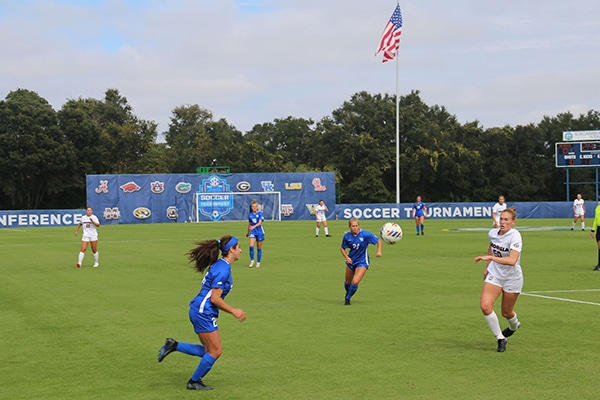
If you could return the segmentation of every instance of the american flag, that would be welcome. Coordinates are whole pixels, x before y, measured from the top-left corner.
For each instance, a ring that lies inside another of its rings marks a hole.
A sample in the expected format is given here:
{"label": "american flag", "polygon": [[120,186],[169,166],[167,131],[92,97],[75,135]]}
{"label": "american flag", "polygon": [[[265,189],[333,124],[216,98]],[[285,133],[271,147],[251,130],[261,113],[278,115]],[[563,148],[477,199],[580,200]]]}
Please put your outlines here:
{"label": "american flag", "polygon": [[395,59],[399,45],[402,25],[402,16],[399,4],[398,4],[393,13],[384,30],[376,55],[383,51],[383,57],[382,62],[386,62]]}

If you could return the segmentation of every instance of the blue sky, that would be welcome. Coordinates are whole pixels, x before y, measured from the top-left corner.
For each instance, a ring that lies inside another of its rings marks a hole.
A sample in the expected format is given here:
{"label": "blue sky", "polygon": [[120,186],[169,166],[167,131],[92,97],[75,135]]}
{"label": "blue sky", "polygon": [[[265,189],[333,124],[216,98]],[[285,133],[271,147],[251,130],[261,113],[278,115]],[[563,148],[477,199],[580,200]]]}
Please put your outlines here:
{"label": "blue sky", "polygon": [[[0,0],[0,99],[16,88],[31,89],[49,101],[57,111],[69,98],[102,98],[107,88],[118,88],[140,118],[158,122],[160,133],[167,130],[173,108],[194,103],[211,111],[216,119],[224,118],[243,133],[251,129],[253,125],[291,116],[318,120],[329,115],[353,94],[363,90],[373,93],[395,93],[396,62],[383,64],[374,55],[381,33],[397,2],[392,0],[87,0]],[[600,18],[600,1],[510,0],[499,2],[468,0],[401,0],[404,23],[398,62],[400,95],[419,90],[426,104],[443,106],[462,123],[478,120],[483,127],[538,123],[542,117],[569,111],[577,115],[591,109],[600,110]]]}

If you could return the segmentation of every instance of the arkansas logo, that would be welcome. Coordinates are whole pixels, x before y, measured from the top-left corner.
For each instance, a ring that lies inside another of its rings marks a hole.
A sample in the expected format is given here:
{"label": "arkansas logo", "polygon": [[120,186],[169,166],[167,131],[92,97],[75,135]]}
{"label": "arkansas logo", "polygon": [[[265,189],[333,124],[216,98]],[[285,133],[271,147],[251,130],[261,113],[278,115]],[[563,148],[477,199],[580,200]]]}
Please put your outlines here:
{"label": "arkansas logo", "polygon": [[119,187],[126,193],[133,193],[133,192],[141,190],[141,187],[137,185],[134,181],[131,181]]}

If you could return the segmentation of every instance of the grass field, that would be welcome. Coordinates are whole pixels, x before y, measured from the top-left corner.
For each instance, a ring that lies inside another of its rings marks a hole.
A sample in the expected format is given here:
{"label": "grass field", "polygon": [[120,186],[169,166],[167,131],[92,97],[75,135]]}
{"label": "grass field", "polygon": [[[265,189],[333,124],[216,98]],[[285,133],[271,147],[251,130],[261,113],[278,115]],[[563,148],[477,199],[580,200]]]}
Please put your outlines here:
{"label": "grass field", "polygon": [[[247,240],[243,240],[242,260],[233,265],[235,287],[226,301],[247,311],[247,322],[241,323],[223,312],[219,320],[224,353],[204,381],[216,390],[199,393],[184,388],[199,359],[175,352],[159,364],[155,358],[166,337],[189,342],[197,341],[187,317],[189,300],[197,293],[202,277],[191,269],[184,257],[195,241],[230,234],[244,237],[246,223],[222,223],[101,226],[100,231],[100,267],[95,270],[89,249],[81,269],[75,268],[80,239],[73,235],[74,228],[0,229],[0,331],[2,342],[0,369],[0,397],[7,399],[347,399],[596,399],[599,391],[600,272],[591,271],[597,260],[596,245],[587,232],[569,231],[570,220],[519,220],[524,243],[522,261],[526,284],[516,308],[523,327],[510,338],[506,353],[496,353],[496,342],[478,309],[483,264],[474,265],[471,258],[487,251],[487,220],[427,220],[425,237],[416,237],[412,221],[402,221],[405,237],[395,246],[384,245],[383,257],[374,260],[350,306],[343,306],[344,261],[338,250],[347,221],[329,221],[332,238],[314,237],[314,221],[267,222],[262,268],[248,269]],[[362,221],[362,228],[376,233],[382,221]]]}

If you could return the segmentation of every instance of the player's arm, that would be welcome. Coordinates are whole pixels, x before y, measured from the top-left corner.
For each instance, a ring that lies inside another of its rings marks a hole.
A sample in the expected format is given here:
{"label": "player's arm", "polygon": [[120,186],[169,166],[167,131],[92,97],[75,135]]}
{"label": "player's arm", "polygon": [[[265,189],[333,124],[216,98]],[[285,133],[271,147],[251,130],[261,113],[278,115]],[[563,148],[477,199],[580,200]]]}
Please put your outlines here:
{"label": "player's arm", "polygon": [[77,226],[75,230],[74,235],[77,236],[80,228],[82,225],[81,221]]}
{"label": "player's arm", "polygon": [[345,248],[344,247],[340,247],[341,254],[342,254],[345,259],[346,263],[351,264],[353,259],[349,258],[348,253],[347,253]]}
{"label": "player's arm", "polygon": [[211,293],[211,303],[217,307],[221,310],[231,314],[242,323],[246,318],[246,313],[241,309],[233,307],[226,303],[222,297],[223,289],[212,288]]}
{"label": "player's arm", "polygon": [[381,257],[382,255],[382,241],[379,237],[377,243],[377,248],[376,257]]}
{"label": "player's arm", "polygon": [[100,225],[99,219],[97,217],[93,216],[91,218],[90,216],[90,221],[97,227],[101,226]]}

